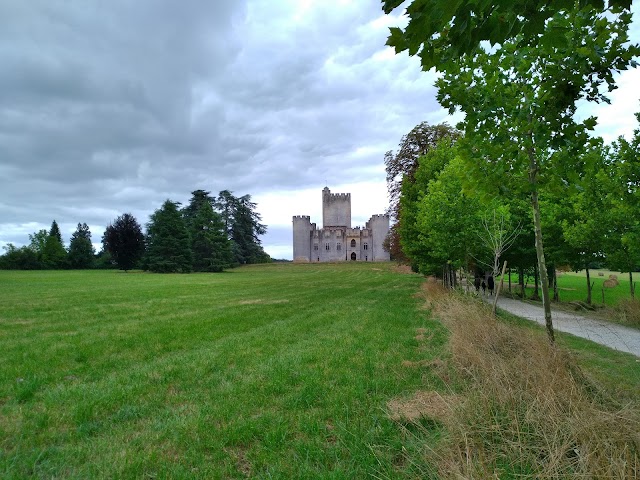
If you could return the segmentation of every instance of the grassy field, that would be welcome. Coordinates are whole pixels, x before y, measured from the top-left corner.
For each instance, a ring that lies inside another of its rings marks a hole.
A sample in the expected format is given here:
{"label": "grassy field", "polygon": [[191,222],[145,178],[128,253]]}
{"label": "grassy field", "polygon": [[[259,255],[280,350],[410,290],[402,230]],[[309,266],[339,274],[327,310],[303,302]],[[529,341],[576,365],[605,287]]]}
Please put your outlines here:
{"label": "grassy field", "polygon": [[[612,288],[604,288],[604,304],[608,306],[614,306],[622,300],[630,298],[630,290],[628,273],[613,272],[606,270],[592,270],[590,273],[590,279],[593,284],[592,295],[592,302],[595,304],[603,304],[603,283],[608,279],[611,274],[616,275],[619,285]],[[559,297],[561,302],[585,301],[587,297],[587,287],[585,270],[580,272],[566,272],[558,274]],[[517,274],[511,273],[512,290],[517,291],[518,287],[517,283],[518,279]],[[532,278],[530,277],[526,295],[531,296],[533,293]],[[640,272],[635,272],[633,278],[635,283],[640,282]],[[508,288],[507,278],[505,280],[504,290]],[[636,296],[640,295],[640,289],[636,288],[639,293]],[[604,274],[601,276],[597,275],[600,273]]]}
{"label": "grassy field", "polygon": [[[386,405],[391,398],[440,380],[423,370],[402,366],[405,361],[441,356],[446,339],[444,328],[416,309],[420,276],[394,273],[392,265],[351,264],[345,265],[275,265],[248,267],[221,274],[161,275],[118,271],[0,272],[0,478],[360,478],[372,475],[390,478],[411,477],[412,468],[402,464],[408,444],[397,424],[387,418]],[[419,326],[433,332],[425,350],[414,337]]]}
{"label": "grassy field", "polygon": [[[444,426],[427,418],[416,423],[389,419],[389,401],[409,399],[418,391],[459,392],[462,386],[447,375],[450,354],[447,329],[423,307],[424,299],[416,295],[424,281],[418,275],[399,273],[392,264],[351,263],[301,265],[285,264],[244,267],[222,274],[159,275],[118,271],[0,272],[0,478],[382,478],[424,478],[436,472],[424,452],[441,441]],[[584,369],[604,379],[626,399],[640,400],[640,381],[635,357],[597,348],[587,341],[567,341],[559,340],[574,350]]]}

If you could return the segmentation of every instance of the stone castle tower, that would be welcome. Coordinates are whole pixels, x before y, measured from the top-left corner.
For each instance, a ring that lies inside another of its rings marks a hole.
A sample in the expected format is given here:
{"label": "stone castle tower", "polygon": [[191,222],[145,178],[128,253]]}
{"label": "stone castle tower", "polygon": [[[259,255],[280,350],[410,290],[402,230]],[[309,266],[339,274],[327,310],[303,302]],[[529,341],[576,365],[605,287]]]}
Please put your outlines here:
{"label": "stone castle tower", "polygon": [[351,198],[350,193],[341,193],[333,194],[327,186],[322,190],[323,220],[323,228],[317,229],[315,223],[311,223],[310,216],[293,216],[293,261],[298,262],[374,261],[390,261],[389,253],[383,249],[383,243],[389,230],[389,215],[373,215],[363,228],[351,228]]}

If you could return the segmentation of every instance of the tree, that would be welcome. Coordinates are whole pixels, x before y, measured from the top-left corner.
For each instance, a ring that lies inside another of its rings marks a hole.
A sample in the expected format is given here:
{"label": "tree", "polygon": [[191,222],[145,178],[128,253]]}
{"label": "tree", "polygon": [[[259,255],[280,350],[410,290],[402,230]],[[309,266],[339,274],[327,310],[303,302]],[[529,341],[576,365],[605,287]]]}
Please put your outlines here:
{"label": "tree", "polygon": [[[501,44],[518,39],[524,44],[541,35],[547,33],[547,22],[554,16],[576,8],[586,11],[593,10],[598,11],[629,12],[632,0],[525,0],[469,2],[444,0],[413,0],[405,11],[410,20],[404,30],[395,27],[391,28],[387,44],[396,48],[396,53],[408,50],[410,55],[419,55],[424,71],[435,67],[438,71],[447,71],[451,63],[466,55],[474,55],[483,42],[488,42],[492,45]],[[403,4],[405,0],[382,0],[383,11],[388,14]],[[564,43],[560,35],[551,41],[558,44]]]}
{"label": "tree", "polygon": [[[469,14],[454,11],[462,4],[454,1],[442,12],[433,8],[446,3],[440,0],[414,1],[408,8],[411,21],[405,30],[392,29],[388,43],[396,47],[396,51],[408,50],[413,55],[419,52],[425,69],[442,60],[438,67],[445,75],[437,81],[439,102],[453,113],[458,108],[465,113],[463,127],[470,175],[478,185],[490,191],[529,196],[533,213],[536,250],[547,330],[550,340],[554,338],[540,218],[539,186],[558,178],[557,171],[571,172],[569,167],[562,168],[561,160],[569,158],[568,151],[579,151],[587,140],[587,131],[594,127],[595,119],[591,118],[581,123],[576,122],[574,116],[577,100],[608,101],[600,86],[615,88],[613,73],[635,65],[632,57],[640,52],[637,46],[628,46],[628,26],[631,18],[626,5],[617,4],[605,11],[593,8],[594,2],[586,2],[577,10],[574,2],[554,2],[545,11],[542,22],[527,22],[523,7],[501,7],[497,2],[463,3]],[[446,32],[454,26],[464,33],[484,28],[485,19],[489,29],[489,40],[501,43],[490,48],[479,43],[481,38],[470,40]],[[498,35],[492,32],[499,23],[501,8],[512,9],[512,25],[518,25],[517,31]],[[384,3],[386,11],[394,10],[400,3],[390,0]],[[472,25],[463,25],[465,17]],[[493,17],[493,8],[499,12]],[[526,25],[539,25],[536,29]]]}
{"label": "tree", "polygon": [[463,161],[456,156],[429,182],[428,193],[423,197],[418,206],[417,224],[420,232],[420,245],[423,250],[429,253],[430,263],[420,265],[420,272],[427,274],[436,273],[441,267],[452,279],[455,286],[455,271],[462,267],[466,268],[472,263],[471,258],[479,249],[480,214],[481,206],[477,197],[468,196],[463,193]]}
{"label": "tree", "polygon": [[[612,231],[606,246],[609,267],[629,274],[630,288],[630,297],[635,298],[635,287],[633,279],[633,271],[640,269],[640,219],[638,215],[640,208],[640,128],[636,128],[632,141],[628,141],[621,137],[613,144],[611,154],[613,166],[606,171],[610,173],[608,180],[607,194],[611,207]],[[635,115],[640,123],[640,113]]]}
{"label": "tree", "polygon": [[575,271],[586,269],[587,294],[586,303],[591,305],[592,297],[592,285],[590,279],[590,270],[594,261],[604,259],[605,239],[609,233],[611,208],[607,203],[607,184],[606,171],[609,167],[606,163],[605,154],[602,145],[598,145],[585,155],[585,161],[580,170],[579,189],[572,195],[568,196],[565,200],[568,206],[566,217],[562,221],[563,234],[569,246],[573,248],[573,267]]}
{"label": "tree", "polygon": [[29,246],[37,255],[41,256],[44,250],[44,245],[45,247],[46,240],[49,235],[48,230],[42,229],[29,235],[30,244]]}
{"label": "tree", "polygon": [[184,220],[179,209],[179,204],[170,200],[166,200],[160,209],[156,210],[151,216],[147,228],[147,235],[146,240],[147,248],[145,262],[146,268],[153,272],[160,273],[186,273],[192,271],[192,254],[189,234]]}
{"label": "tree", "polygon": [[91,241],[91,231],[86,223],[82,224],[78,223],[77,228],[71,238],[70,243],[68,257],[71,268],[80,269],[92,268],[94,261],[95,250]]}
{"label": "tree", "polygon": [[234,262],[231,244],[227,236],[221,216],[211,208],[210,202],[203,202],[190,223],[191,241],[191,246],[193,253],[193,268],[196,271],[211,272],[219,272],[232,266]]}
{"label": "tree", "polygon": [[202,206],[207,203],[214,209],[216,204],[216,199],[207,191],[199,189],[191,192],[192,196],[188,205],[182,209],[182,214],[188,225],[193,218],[197,215]]}
{"label": "tree", "polygon": [[38,269],[45,268],[43,261],[44,248],[49,234],[46,229],[42,229],[29,235],[28,234],[30,242],[28,248],[34,252],[37,264],[38,264]]}
{"label": "tree", "polygon": [[145,249],[144,236],[141,228],[134,216],[128,213],[126,213],[116,218],[114,222],[107,227],[102,238],[103,250],[109,254],[120,270],[128,271],[135,267],[137,263],[143,256]]}
{"label": "tree", "polygon": [[54,220],[48,235],[45,241],[42,253],[42,262],[45,268],[54,269],[58,269],[67,267],[67,253],[64,247],[60,231],[56,221]]}
{"label": "tree", "polygon": [[388,212],[397,221],[391,227],[386,240],[386,248],[396,260],[407,262],[408,258],[404,256],[400,243],[399,223],[401,222],[401,211],[400,198],[402,194],[403,184],[415,182],[414,176],[419,164],[419,159],[426,154],[444,138],[449,138],[451,144],[460,136],[459,132],[445,123],[433,126],[423,121],[402,138],[397,153],[390,151],[386,152],[384,158],[387,186],[390,204]]}
{"label": "tree", "polygon": [[60,230],[58,225],[56,221],[54,219],[53,221],[49,232],[49,236],[54,237],[63,246],[63,242]]}
{"label": "tree", "polygon": [[500,269],[501,259],[506,252],[516,241],[522,231],[522,226],[520,223],[516,224],[512,221],[508,207],[505,205],[495,205],[487,211],[480,215],[482,228],[478,234],[481,241],[490,253],[492,261],[490,267],[494,278],[500,276]]}
{"label": "tree", "polygon": [[41,268],[41,264],[35,251],[28,247],[29,246],[17,247],[10,243],[3,247],[5,254],[0,257],[0,269],[7,270],[33,270]]}
{"label": "tree", "polygon": [[234,264],[234,260],[230,242],[221,215],[213,210],[212,206],[216,200],[209,193],[203,190],[195,190],[192,195],[189,205],[182,210],[191,238],[191,246],[193,253],[193,270],[198,271],[209,271],[218,272],[230,267]]}
{"label": "tree", "polygon": [[262,263],[270,261],[270,256],[263,250],[259,236],[266,233],[267,227],[261,223],[261,215],[255,211],[258,205],[251,201],[251,195],[246,195],[236,198],[228,189],[220,192],[216,202],[216,206],[222,217],[228,236],[232,243],[232,248],[236,264],[243,264]]}
{"label": "tree", "polygon": [[[401,246],[402,251],[414,270],[424,272],[427,265],[433,265],[433,261],[428,250],[426,250],[422,244],[423,237],[429,234],[418,226],[418,206],[423,198],[429,193],[430,182],[436,179],[438,175],[457,154],[455,143],[449,138],[444,138],[429,149],[426,154],[418,158],[418,166],[411,175],[405,173],[403,177],[398,208],[396,228],[398,236],[397,240]],[[431,273],[435,273],[432,267],[428,267]]]}

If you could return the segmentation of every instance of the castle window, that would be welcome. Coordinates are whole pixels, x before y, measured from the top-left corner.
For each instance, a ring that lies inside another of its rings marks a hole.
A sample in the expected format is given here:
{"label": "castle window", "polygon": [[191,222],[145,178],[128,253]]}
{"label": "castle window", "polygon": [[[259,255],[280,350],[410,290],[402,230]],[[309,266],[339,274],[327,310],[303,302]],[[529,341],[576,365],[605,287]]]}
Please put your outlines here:
{"label": "castle window", "polygon": [[350,244],[352,248],[356,247],[356,243],[355,239],[352,239],[351,242],[351,244]]}
{"label": "castle window", "polygon": [[340,251],[341,249],[341,244],[339,241],[336,245],[336,250]]}
{"label": "castle window", "polygon": [[366,243],[363,244],[363,249],[366,250],[368,250],[368,244]]}
{"label": "castle window", "polygon": [[329,251],[330,249],[330,245],[331,244],[327,243],[325,245],[325,250]]}
{"label": "castle window", "polygon": [[318,251],[318,244],[314,244],[313,249],[315,250],[313,251]]}

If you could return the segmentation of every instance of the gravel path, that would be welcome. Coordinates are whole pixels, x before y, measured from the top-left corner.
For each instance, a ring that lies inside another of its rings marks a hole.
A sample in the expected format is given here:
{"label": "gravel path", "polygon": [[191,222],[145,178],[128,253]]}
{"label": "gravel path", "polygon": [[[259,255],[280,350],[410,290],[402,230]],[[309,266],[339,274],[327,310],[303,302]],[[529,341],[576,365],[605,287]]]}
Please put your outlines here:
{"label": "gravel path", "polygon": [[[598,343],[620,351],[628,352],[640,357],[640,330],[635,329],[612,323],[587,318],[579,315],[556,310],[552,310],[552,318],[554,329],[572,334]],[[522,318],[532,320],[544,325],[544,312],[542,307],[513,299],[500,297],[497,302],[498,307]],[[486,301],[492,303],[494,297],[485,297]]]}

